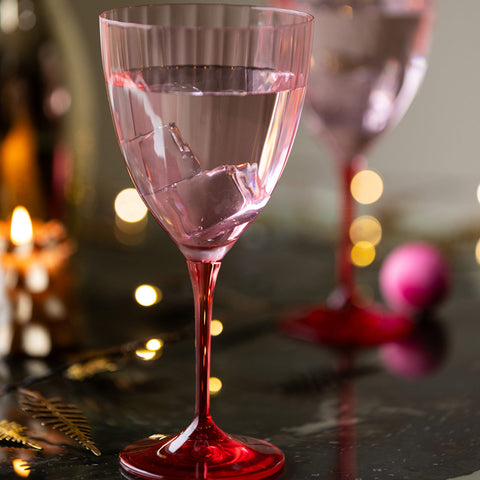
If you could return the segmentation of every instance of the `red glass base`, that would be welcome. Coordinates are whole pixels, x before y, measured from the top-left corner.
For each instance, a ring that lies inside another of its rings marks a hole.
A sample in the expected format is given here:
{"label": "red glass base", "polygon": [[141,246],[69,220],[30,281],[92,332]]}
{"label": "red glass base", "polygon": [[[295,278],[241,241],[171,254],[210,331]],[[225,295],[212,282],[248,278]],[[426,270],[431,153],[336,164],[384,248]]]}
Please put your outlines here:
{"label": "red glass base", "polygon": [[284,462],[284,455],[278,448],[264,441],[246,437],[233,437],[223,432],[212,423],[200,426],[195,420],[189,427],[178,435],[170,436],[156,435],[136,442],[126,447],[120,454],[120,464],[129,473],[145,479],[184,480],[197,479],[207,480],[212,479],[226,479],[259,480],[273,476],[282,469]]}
{"label": "red glass base", "polygon": [[315,308],[301,315],[289,317],[282,325],[283,332],[294,338],[335,347],[347,348],[358,347],[371,347],[404,338],[411,332],[414,324],[411,319],[385,311],[377,307],[361,308],[351,304],[347,305],[341,308],[335,309],[324,307]]}

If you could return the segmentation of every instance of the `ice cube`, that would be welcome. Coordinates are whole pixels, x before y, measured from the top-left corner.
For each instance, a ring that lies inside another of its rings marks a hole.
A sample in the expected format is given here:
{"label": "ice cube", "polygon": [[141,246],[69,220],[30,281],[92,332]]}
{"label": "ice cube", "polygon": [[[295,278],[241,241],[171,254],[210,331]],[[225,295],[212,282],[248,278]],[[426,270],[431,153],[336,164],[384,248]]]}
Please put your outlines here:
{"label": "ice cube", "polygon": [[168,195],[168,203],[173,209],[182,223],[184,231],[189,235],[205,235],[207,230],[221,223],[231,222],[230,228],[250,220],[263,207],[267,200],[266,195],[258,179],[257,170],[257,165],[245,164],[239,166],[228,166],[224,165],[200,174],[178,183],[164,192]]}
{"label": "ice cube", "polygon": [[157,127],[152,131],[134,139],[125,146],[125,155],[131,173],[143,194],[153,193],[170,185],[192,177],[200,173],[200,163],[188,144],[182,138],[178,128],[174,123]]}
{"label": "ice cube", "polygon": [[236,166],[233,172],[235,181],[237,185],[239,192],[241,192],[247,204],[258,206],[258,208],[263,207],[267,200],[265,191],[260,181],[258,173],[258,165],[256,164],[245,163]]}
{"label": "ice cube", "polygon": [[168,126],[171,138],[175,144],[182,156],[181,161],[177,162],[178,169],[180,174],[180,179],[185,179],[190,178],[201,172],[200,163],[193,152],[189,144],[184,141],[176,124],[172,122]]}

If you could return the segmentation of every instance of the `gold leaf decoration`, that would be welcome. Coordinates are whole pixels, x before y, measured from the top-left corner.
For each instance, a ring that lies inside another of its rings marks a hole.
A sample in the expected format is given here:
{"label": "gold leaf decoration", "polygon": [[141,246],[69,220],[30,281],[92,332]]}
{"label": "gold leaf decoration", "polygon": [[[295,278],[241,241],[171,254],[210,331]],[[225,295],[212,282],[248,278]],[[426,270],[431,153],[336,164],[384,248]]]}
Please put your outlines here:
{"label": "gold leaf decoration", "polygon": [[116,363],[105,357],[98,357],[83,363],[79,362],[73,364],[65,371],[65,375],[68,379],[80,381],[100,373],[109,372],[114,372],[118,370],[118,366]]}
{"label": "gold leaf decoration", "polygon": [[20,403],[24,411],[31,413],[34,418],[40,421],[42,425],[55,429],[62,432],[69,437],[76,441],[86,449],[98,456],[102,454],[94,444],[90,435],[90,428],[85,417],[82,413],[76,406],[64,403],[60,398],[46,398],[37,392],[22,389],[20,392],[22,396]]}
{"label": "gold leaf decoration", "polygon": [[28,429],[26,427],[13,421],[2,420],[0,423],[0,440],[4,440],[22,444],[26,446],[34,449],[41,450],[42,447],[23,433]]}

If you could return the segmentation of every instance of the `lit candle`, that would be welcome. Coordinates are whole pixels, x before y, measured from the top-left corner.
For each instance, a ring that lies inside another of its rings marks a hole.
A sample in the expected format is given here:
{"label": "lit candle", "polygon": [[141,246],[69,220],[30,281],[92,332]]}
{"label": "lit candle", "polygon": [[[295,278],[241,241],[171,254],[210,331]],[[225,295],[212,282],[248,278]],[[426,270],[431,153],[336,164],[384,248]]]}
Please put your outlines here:
{"label": "lit candle", "polygon": [[71,271],[69,267],[69,260],[74,250],[74,244],[68,236],[64,225],[56,220],[44,221],[32,219],[26,208],[18,206],[14,210],[10,221],[0,222],[0,271],[3,275],[4,283],[0,288],[0,293],[4,295],[4,303],[8,303],[10,309],[5,313],[4,330],[0,332],[4,338],[4,342],[0,344],[0,356],[17,353],[22,353],[35,357],[45,357],[55,349],[67,348],[75,345],[78,340],[71,319],[72,311],[69,307],[72,303],[71,288]]}
{"label": "lit candle", "polygon": [[10,238],[12,243],[15,247],[13,252],[19,256],[25,257],[31,254],[33,250],[33,228],[31,219],[27,209],[22,206],[17,206],[13,211],[10,230]]}

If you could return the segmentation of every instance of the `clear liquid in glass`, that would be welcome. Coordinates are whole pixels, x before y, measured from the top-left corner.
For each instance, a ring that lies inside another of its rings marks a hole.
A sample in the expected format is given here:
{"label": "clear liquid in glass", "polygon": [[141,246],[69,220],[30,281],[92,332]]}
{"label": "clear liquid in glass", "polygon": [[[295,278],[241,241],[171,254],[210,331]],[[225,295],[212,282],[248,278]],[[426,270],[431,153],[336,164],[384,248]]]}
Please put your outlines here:
{"label": "clear liquid in glass", "polygon": [[390,8],[376,8],[368,5],[361,8],[342,8],[326,6],[317,11],[312,66],[305,110],[305,119],[315,133],[319,134],[341,158],[352,158],[361,153],[382,133],[396,124],[403,116],[410,105],[423,79],[427,65],[424,44],[427,40],[426,22],[427,12],[417,11],[403,12]]}
{"label": "clear liquid in glass", "polygon": [[298,114],[303,98],[304,88],[296,88],[296,79],[292,74],[268,69],[216,66],[175,66],[139,69],[113,76],[109,88],[118,137],[132,179],[152,214],[177,244],[186,257],[192,260],[213,261],[221,259],[266,204],[284,168],[298,124]]}

